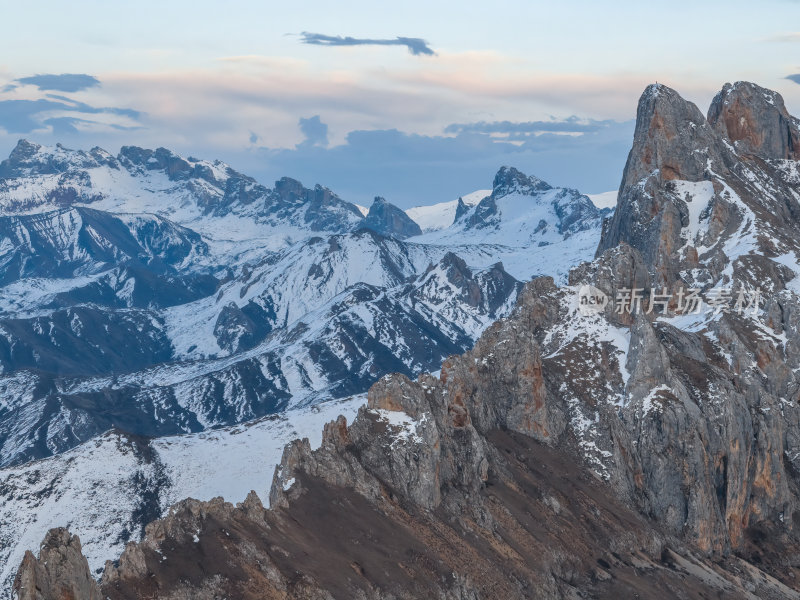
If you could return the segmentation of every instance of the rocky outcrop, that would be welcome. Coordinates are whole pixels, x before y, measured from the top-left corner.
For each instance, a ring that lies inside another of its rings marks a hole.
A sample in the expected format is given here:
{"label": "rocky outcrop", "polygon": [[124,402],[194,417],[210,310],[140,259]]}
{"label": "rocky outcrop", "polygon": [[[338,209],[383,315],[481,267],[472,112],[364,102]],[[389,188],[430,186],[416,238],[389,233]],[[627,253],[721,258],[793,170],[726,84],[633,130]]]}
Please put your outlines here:
{"label": "rocky outcrop", "polygon": [[492,195],[496,197],[500,197],[514,193],[526,195],[531,195],[537,192],[549,191],[553,187],[537,177],[526,175],[515,168],[504,166],[499,169],[494,178]]}
{"label": "rocky outcrop", "polygon": [[800,160],[800,121],[789,114],[784,104],[782,96],[778,93],[748,82],[738,82],[734,84],[726,84],[713,100],[708,113],[708,121],[719,135],[733,143],[738,152],[755,155],[765,159],[777,159]]}
{"label": "rocky outcrop", "polygon": [[304,188],[300,182],[286,176],[275,182],[274,191],[269,194],[265,204],[265,212],[272,218],[301,223],[315,231],[347,231],[356,225],[362,218],[362,214],[355,205],[343,200],[328,188],[318,185],[311,189]]}
{"label": "rocky outcrop", "polygon": [[469,210],[468,205],[464,202],[462,197],[459,197],[457,201],[456,211],[455,212],[454,223],[459,221]]}
{"label": "rocky outcrop", "polygon": [[400,239],[420,235],[422,231],[418,224],[411,219],[406,213],[383,198],[376,196],[368,214],[357,227],[371,230],[385,236]]}
{"label": "rocky outcrop", "polygon": [[47,535],[41,546],[38,559],[31,552],[27,552],[14,582],[14,590],[19,600],[101,600],[101,596],[96,582],[92,576],[86,560],[82,554],[80,541],[77,536],[71,535],[68,530],[60,528],[51,530]]}

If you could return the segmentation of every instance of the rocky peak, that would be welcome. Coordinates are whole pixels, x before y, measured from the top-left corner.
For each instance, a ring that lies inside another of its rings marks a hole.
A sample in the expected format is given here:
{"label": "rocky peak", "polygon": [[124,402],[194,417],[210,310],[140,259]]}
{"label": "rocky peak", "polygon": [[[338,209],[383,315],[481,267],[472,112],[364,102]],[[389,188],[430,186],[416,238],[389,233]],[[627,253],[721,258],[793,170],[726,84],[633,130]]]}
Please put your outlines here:
{"label": "rocky peak", "polygon": [[39,162],[34,160],[42,149],[40,144],[33,143],[25,139],[20,139],[15,147],[12,151],[7,159],[0,163],[0,176],[5,177],[13,177],[19,168],[26,167],[31,168]]}
{"label": "rocky peak", "polygon": [[638,250],[651,274],[654,286],[710,285],[722,277],[727,266],[739,262],[740,256],[758,249],[775,256],[797,246],[796,234],[792,233],[798,222],[797,178],[791,165],[769,164],[754,159],[791,158],[796,147],[797,120],[787,114],[779,95],[752,84],[740,83],[725,86],[713,101],[707,121],[694,104],[685,100],[675,91],[663,85],[648,86],[639,102],[633,145],[623,174],[617,209],[603,232],[597,256],[624,241]]}
{"label": "rocky peak", "polygon": [[741,152],[758,156],[765,159],[800,159],[800,122],[789,114],[779,93],[761,87],[749,82],[738,82],[733,84],[727,83],[713,100],[708,113],[708,121],[718,134],[727,139]]}
{"label": "rocky peak", "polygon": [[294,179],[289,177],[283,177],[275,182],[274,191],[283,202],[297,204],[305,202],[306,198],[306,190],[300,181]]}
{"label": "rocky peak", "polygon": [[455,213],[454,223],[459,221],[467,212],[469,212],[470,207],[463,201],[462,197],[459,197],[457,201],[457,205]]}
{"label": "rocky peak", "polygon": [[6,178],[25,177],[35,175],[49,175],[63,173],[71,169],[78,170],[92,168],[105,164],[117,168],[116,161],[106,152],[98,148],[94,148],[89,152],[69,149],[60,144],[49,148],[21,138],[7,159],[0,163],[0,179]]}
{"label": "rocky peak", "polygon": [[634,184],[656,171],[661,180],[682,179],[694,181],[702,179],[706,166],[706,157],[702,151],[714,144],[714,136],[703,115],[696,105],[684,99],[674,90],[662,84],[654,84],[647,87],[638,103],[633,145],[624,171],[622,187]]}
{"label": "rocky peak", "polygon": [[130,169],[163,171],[171,181],[187,180],[199,174],[192,164],[172,151],[162,147],[153,150],[132,146],[123,146],[120,151],[119,160],[124,166]]}
{"label": "rocky peak", "polygon": [[537,192],[546,191],[553,188],[549,184],[534,176],[528,176],[513,167],[502,166],[494,177],[492,197],[499,198],[514,193],[526,195],[531,195]]}
{"label": "rocky peak", "polygon": [[38,560],[31,551],[27,551],[14,581],[14,591],[17,595],[18,600],[100,600],[101,596],[97,585],[90,572],[87,560],[83,555],[79,537],[70,534],[67,529],[57,528],[49,531],[41,546]]}
{"label": "rocky peak", "polygon": [[563,189],[553,201],[553,206],[558,219],[558,229],[560,233],[568,235],[594,227],[605,215],[611,213],[609,209],[599,210],[586,195],[580,194],[576,189]]}
{"label": "rocky peak", "polygon": [[375,197],[368,214],[358,226],[375,231],[386,236],[401,239],[422,234],[421,228],[403,211],[381,197]]}

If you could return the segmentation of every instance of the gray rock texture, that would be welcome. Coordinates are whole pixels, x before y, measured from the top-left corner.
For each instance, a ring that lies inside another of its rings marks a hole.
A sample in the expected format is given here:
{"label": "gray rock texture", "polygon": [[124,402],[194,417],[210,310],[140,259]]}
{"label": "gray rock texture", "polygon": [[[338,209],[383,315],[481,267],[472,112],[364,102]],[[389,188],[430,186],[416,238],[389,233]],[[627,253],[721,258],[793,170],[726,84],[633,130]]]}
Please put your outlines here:
{"label": "gray rock texture", "polygon": [[788,113],[781,95],[749,82],[738,82],[734,84],[726,84],[713,100],[708,113],[708,120],[712,127],[723,137],[731,141],[739,151],[766,159],[785,159],[796,160],[800,159],[800,122]]}
{"label": "gray rock texture", "polygon": [[82,554],[80,540],[65,529],[52,529],[47,535],[41,546],[38,559],[30,552],[26,554],[17,575],[14,585],[19,600],[100,600],[101,596],[97,584],[91,574],[86,560]]}

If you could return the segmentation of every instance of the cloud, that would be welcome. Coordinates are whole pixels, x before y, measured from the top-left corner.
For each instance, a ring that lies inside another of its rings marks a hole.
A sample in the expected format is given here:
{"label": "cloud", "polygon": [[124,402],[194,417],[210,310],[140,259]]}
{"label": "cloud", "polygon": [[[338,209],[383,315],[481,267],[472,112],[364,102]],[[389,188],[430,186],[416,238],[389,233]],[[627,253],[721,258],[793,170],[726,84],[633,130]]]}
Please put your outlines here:
{"label": "cloud", "polygon": [[405,46],[411,54],[416,56],[423,55],[433,56],[435,53],[424,39],[419,38],[401,37],[397,37],[393,39],[381,39],[359,38],[336,36],[332,36],[307,32],[302,32],[301,37],[302,43],[314,45],[333,46],[348,46],[371,45],[394,46]]}
{"label": "cloud", "polygon": [[[299,65],[251,57],[219,62],[214,68],[175,71],[102,73],[102,86],[82,93],[80,103],[67,95],[37,93],[32,85],[0,96],[0,124],[43,143],[68,142],[71,146],[117,148],[122,145],[163,146],[184,154],[220,159],[269,185],[283,175],[326,185],[361,204],[380,194],[405,206],[454,197],[488,185],[499,166],[509,163],[559,185],[568,185],[592,193],[616,188],[632,138],[632,127],[598,119],[630,120],[635,114],[636,101],[649,79],[645,76],[556,75],[532,68],[525,59],[509,59],[498,53],[441,54],[437,59],[391,69],[373,67],[345,70],[312,62]],[[17,141],[0,131],[0,147]],[[120,128],[138,125],[136,132]]]}
{"label": "cloud", "polygon": [[308,118],[301,118],[298,124],[305,138],[298,146],[327,146],[328,142],[328,125],[320,121],[320,116],[318,115]]}
{"label": "cloud", "polygon": [[502,135],[513,137],[551,133],[580,134],[597,131],[614,123],[608,120],[600,121],[589,119],[581,119],[575,115],[562,120],[552,119],[548,121],[534,121],[522,122],[500,121],[489,122],[483,121],[464,124],[451,124],[444,129],[445,133],[483,133],[495,135]]}
{"label": "cloud", "polygon": [[[77,133],[76,123],[91,124],[101,124],[101,121],[86,119],[87,115],[108,115],[127,118],[135,121],[141,117],[141,112],[132,109],[108,107],[96,107],[55,94],[48,94],[44,97],[36,99],[22,99],[0,100],[0,128],[11,134],[25,134],[37,130],[50,127],[54,133],[65,134],[72,134]],[[80,114],[85,117],[58,115],[65,112]]]}
{"label": "cloud", "polygon": [[790,32],[771,36],[764,41],[775,42],[787,42],[791,43],[796,42],[800,42],[800,32]]}
{"label": "cloud", "polygon": [[[267,184],[287,174],[309,184],[319,183],[329,187],[348,200],[364,204],[378,194],[403,207],[452,200],[460,195],[491,186],[492,178],[501,165],[511,165],[538,176],[554,185],[574,187],[589,193],[604,192],[618,187],[633,135],[634,121],[595,123],[594,129],[577,136],[546,132],[517,141],[495,138],[492,133],[475,131],[487,128],[480,122],[459,124],[461,131],[454,135],[419,135],[394,129],[350,131],[344,144],[325,148],[300,145],[290,151],[264,148],[250,158],[249,172]],[[529,129],[528,123],[505,122],[504,130]]]}
{"label": "cloud", "polygon": [[34,85],[41,91],[76,92],[99,86],[100,82],[96,77],[85,74],[40,74],[21,78],[14,80],[18,83],[25,85]]}
{"label": "cloud", "polygon": [[787,79],[799,84],[800,84],[800,74],[791,74],[793,75],[789,75],[784,79]]}
{"label": "cloud", "polygon": [[44,120],[43,124],[51,127],[54,135],[59,137],[78,134],[80,130],[77,126],[81,124],[93,124],[92,121],[71,117],[60,117]]}

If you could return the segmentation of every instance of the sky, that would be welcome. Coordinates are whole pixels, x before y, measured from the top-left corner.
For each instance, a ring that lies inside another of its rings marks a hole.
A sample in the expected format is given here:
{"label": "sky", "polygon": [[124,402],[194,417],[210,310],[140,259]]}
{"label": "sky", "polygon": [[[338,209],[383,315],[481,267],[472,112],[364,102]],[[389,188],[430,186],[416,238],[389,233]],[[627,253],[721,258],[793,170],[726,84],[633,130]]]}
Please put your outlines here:
{"label": "sky", "polygon": [[0,0],[6,26],[0,40],[0,156],[6,156],[20,138],[77,148],[100,146],[114,153],[122,146],[166,147],[185,155],[222,160],[268,185],[283,175],[327,186],[347,200],[368,205],[378,194],[403,207],[448,200],[490,185],[497,168],[508,164],[553,183],[596,194],[617,188],[631,141],[638,96],[654,80],[671,86],[705,112],[714,94],[728,81],[749,80],[782,93],[790,112],[800,115],[800,0],[669,2],[524,1],[462,2],[269,2],[141,1],[129,3],[91,1],[14,3]]}

